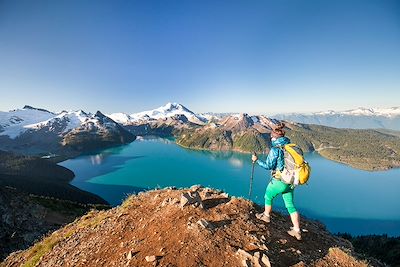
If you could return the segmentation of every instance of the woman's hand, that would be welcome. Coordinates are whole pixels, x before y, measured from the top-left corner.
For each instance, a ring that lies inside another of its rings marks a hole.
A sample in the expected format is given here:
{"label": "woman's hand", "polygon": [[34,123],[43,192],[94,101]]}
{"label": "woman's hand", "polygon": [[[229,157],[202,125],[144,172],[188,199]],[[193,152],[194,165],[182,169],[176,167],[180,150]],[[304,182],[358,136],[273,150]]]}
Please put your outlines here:
{"label": "woman's hand", "polygon": [[257,161],[258,159],[257,155],[253,154],[252,157],[252,159],[253,163]]}

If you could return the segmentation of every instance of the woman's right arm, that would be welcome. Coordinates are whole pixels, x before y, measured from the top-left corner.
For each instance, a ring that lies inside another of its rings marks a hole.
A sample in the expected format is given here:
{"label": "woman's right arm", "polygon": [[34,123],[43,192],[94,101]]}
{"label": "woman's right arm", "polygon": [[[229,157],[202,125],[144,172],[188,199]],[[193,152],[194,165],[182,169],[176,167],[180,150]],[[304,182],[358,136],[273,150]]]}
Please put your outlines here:
{"label": "woman's right arm", "polygon": [[268,170],[272,170],[276,169],[277,164],[277,160],[279,152],[279,151],[277,148],[273,147],[270,151],[265,162],[261,161],[262,160],[257,160],[257,164],[262,167]]}

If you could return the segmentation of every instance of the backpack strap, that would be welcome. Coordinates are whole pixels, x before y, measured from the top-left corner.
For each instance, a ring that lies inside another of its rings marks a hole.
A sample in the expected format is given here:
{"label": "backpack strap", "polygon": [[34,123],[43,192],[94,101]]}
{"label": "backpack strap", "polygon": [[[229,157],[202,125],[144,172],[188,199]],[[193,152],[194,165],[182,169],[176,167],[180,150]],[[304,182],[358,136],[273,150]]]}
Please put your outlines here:
{"label": "backpack strap", "polygon": [[286,151],[285,146],[275,146],[278,148],[282,151],[282,155],[284,163],[285,163],[285,149]]}
{"label": "backpack strap", "polygon": [[[281,180],[281,175],[280,177],[281,171],[276,168],[275,170],[271,171],[271,182],[273,177],[274,178],[278,180]],[[284,152],[285,152],[284,146],[279,146],[280,145],[276,146],[273,147],[280,149],[282,152],[283,161],[285,162],[284,156]],[[277,159],[278,160],[279,158],[279,154]]]}

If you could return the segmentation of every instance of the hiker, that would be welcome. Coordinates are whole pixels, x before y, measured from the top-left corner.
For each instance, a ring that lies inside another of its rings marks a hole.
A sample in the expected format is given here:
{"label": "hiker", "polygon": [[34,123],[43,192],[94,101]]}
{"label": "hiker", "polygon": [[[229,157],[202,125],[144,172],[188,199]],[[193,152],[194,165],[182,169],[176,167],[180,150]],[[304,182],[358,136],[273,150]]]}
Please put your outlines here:
{"label": "hiker", "polygon": [[279,147],[290,143],[289,138],[285,137],[284,124],[279,122],[273,129],[271,133],[271,142],[272,146],[265,162],[258,160],[256,154],[252,155],[252,161],[267,170],[272,170],[272,178],[266,189],[265,196],[265,209],[263,213],[256,214],[257,218],[267,223],[270,223],[270,214],[272,210],[272,204],[273,200],[277,195],[282,194],[285,206],[289,213],[293,226],[287,233],[299,240],[301,240],[300,217],[294,205],[293,199],[294,195],[294,186],[286,183],[280,180],[280,176],[278,171],[283,171],[285,163],[283,150]]}

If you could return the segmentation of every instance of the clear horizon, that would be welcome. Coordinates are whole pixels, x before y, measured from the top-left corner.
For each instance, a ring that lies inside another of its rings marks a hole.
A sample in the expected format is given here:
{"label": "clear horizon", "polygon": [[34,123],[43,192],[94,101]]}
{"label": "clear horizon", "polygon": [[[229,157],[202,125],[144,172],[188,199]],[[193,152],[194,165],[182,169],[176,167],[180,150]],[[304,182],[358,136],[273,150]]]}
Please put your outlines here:
{"label": "clear horizon", "polygon": [[[242,112],[230,111],[220,112],[208,111],[202,112],[198,112],[192,109],[188,106],[183,103],[180,103],[172,101],[156,107],[146,109],[133,112],[121,112],[130,115],[136,113],[154,110],[154,109],[159,108],[166,105],[166,104],[173,103],[179,104],[183,105],[183,106],[196,114],[205,113],[247,113],[251,115],[274,115],[294,113],[305,114],[310,113],[314,113],[332,111],[330,110],[324,110],[309,112],[296,112],[274,113],[252,113],[244,111]],[[27,104],[13,109],[7,110],[0,110],[0,112],[6,112],[14,110],[21,109],[25,106],[30,106],[33,108],[44,109],[51,112],[58,113],[65,110],[68,111],[76,111],[81,110],[85,112],[93,113],[93,114],[99,111],[105,114],[122,113],[119,111],[109,112],[102,112],[104,111],[98,109],[96,110],[74,109],[63,108],[55,110],[52,110],[45,107],[35,106]],[[389,108],[400,108],[400,104],[399,106],[387,107],[356,107],[352,109],[340,110],[332,110],[336,112],[341,112],[350,110],[354,110],[360,108],[370,108],[374,109],[376,108],[380,109],[380,108],[384,109]]]}
{"label": "clear horizon", "polygon": [[355,0],[351,1],[255,1],[250,4],[246,1],[89,1],[6,1],[0,1],[0,88],[1,92],[0,111],[7,111],[29,105],[54,111],[66,109],[94,112],[99,110],[107,114],[118,112],[133,113],[156,108],[170,102],[180,103],[196,113],[211,112],[244,112],[252,114],[302,113],[332,110],[339,111],[359,108],[387,108],[400,106],[400,3],[396,1]]}

